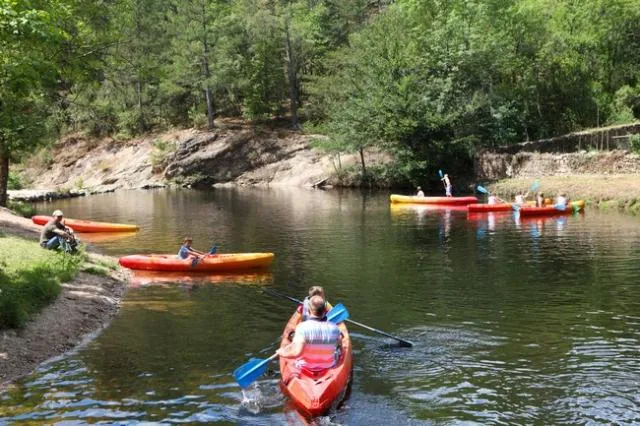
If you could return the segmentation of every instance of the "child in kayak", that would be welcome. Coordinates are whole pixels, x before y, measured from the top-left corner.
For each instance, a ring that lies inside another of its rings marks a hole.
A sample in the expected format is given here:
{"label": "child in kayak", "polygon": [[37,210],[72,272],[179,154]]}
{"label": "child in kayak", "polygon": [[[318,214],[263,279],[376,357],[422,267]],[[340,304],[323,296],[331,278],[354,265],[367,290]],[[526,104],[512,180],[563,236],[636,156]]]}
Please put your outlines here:
{"label": "child in kayak", "polygon": [[420,197],[424,197],[424,193],[419,185],[417,188],[417,192],[416,196]]}
{"label": "child in kayak", "polygon": [[309,316],[309,300],[314,296],[321,296],[325,302],[325,315],[332,309],[332,305],[326,301],[325,293],[323,287],[319,286],[313,286],[309,288],[308,297],[305,297],[302,304],[297,307],[297,312],[302,315],[302,321],[308,320]]}
{"label": "child in kayak", "polygon": [[440,180],[443,181],[443,182],[445,190],[445,195],[448,197],[452,197],[452,187],[448,174],[444,174],[444,177]]}
{"label": "child in kayak", "polygon": [[544,207],[545,203],[545,198],[543,193],[541,192],[540,191],[537,195],[536,202],[536,207]]}
{"label": "child in kayak", "polygon": [[183,241],[183,245],[179,248],[178,256],[182,259],[186,259],[190,258],[197,259],[202,257],[207,254],[196,250],[191,247],[192,243],[192,237],[185,237]]}

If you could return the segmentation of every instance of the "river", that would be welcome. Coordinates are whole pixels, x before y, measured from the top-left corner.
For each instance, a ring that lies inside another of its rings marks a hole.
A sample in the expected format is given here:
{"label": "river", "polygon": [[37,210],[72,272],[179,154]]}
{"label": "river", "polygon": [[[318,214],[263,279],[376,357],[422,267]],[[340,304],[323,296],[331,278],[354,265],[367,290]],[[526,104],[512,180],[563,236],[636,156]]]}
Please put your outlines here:
{"label": "river", "polygon": [[[217,242],[222,252],[275,252],[275,262],[267,272],[195,278],[176,283],[157,275],[137,278],[128,289],[119,315],[102,333],[75,352],[45,365],[0,394],[0,424],[145,423],[200,423],[259,425],[337,424],[344,425],[485,424],[640,424],[640,219],[611,212],[588,210],[584,215],[538,220],[518,220],[510,213],[467,217],[466,211],[389,206],[387,193],[252,188],[246,189],[127,191],[38,205],[43,214],[60,207],[69,217],[140,224],[141,232],[112,239],[96,238],[92,245],[110,255],[176,251],[184,235],[192,235],[195,247],[205,250]],[[414,348],[399,348],[390,340],[351,326],[354,349],[354,378],[351,393],[343,405],[323,418],[305,420],[287,403],[278,386],[277,364],[247,392],[242,392],[229,373],[253,356],[267,357],[276,349],[279,336],[295,305],[262,293],[268,287],[301,299],[310,285],[324,285],[329,301],[345,303],[353,319],[413,341]]]}

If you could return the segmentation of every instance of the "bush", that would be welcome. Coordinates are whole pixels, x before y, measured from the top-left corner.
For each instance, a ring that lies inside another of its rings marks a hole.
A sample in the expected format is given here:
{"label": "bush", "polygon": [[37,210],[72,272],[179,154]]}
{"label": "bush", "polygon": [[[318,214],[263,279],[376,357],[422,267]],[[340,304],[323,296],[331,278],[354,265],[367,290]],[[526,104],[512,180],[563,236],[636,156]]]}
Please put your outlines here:
{"label": "bush", "polygon": [[640,134],[634,134],[630,136],[629,141],[631,153],[632,152],[636,154],[640,154]]}
{"label": "bush", "polygon": [[25,203],[20,201],[8,201],[8,208],[13,211],[17,214],[24,217],[29,218],[33,217],[37,213],[36,209],[30,204]]}
{"label": "bush", "polygon": [[0,329],[23,327],[32,316],[54,300],[61,291],[60,283],[73,279],[86,257],[84,254],[72,255],[41,249],[37,243],[13,237],[0,237]]}
{"label": "bush", "polygon": [[24,188],[24,185],[21,176],[17,173],[13,171],[9,171],[8,182],[8,189],[11,190],[19,190]]}

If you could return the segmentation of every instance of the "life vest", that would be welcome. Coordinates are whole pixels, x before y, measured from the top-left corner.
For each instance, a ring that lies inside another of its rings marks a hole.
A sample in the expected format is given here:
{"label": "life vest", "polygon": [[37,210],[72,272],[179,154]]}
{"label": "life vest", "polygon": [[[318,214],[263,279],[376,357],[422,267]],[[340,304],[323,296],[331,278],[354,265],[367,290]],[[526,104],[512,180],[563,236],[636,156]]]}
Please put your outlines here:
{"label": "life vest", "polygon": [[304,337],[304,347],[302,352],[296,363],[300,367],[312,371],[318,371],[330,368],[335,365],[338,352],[337,347],[340,340],[340,330],[336,325],[330,322],[311,318],[310,320],[300,323],[296,328],[296,335]]}
{"label": "life vest", "polygon": [[488,204],[491,205],[499,204],[498,203],[497,197],[493,196],[489,196],[488,200]]}

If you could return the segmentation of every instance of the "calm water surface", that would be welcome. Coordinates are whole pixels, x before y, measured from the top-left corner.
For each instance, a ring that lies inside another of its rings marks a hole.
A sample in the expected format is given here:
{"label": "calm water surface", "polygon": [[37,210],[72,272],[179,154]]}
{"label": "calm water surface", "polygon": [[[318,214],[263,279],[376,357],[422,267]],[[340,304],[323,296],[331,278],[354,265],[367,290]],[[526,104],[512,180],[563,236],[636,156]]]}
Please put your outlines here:
{"label": "calm water surface", "polygon": [[[141,232],[111,240],[100,237],[92,240],[96,248],[112,255],[176,251],[184,234],[193,235],[195,246],[205,250],[216,241],[225,252],[272,251],[277,257],[269,272],[220,276],[178,278],[148,275],[136,279],[127,293],[119,316],[96,339],[74,353],[41,367],[37,372],[0,393],[0,424],[160,423],[208,423],[258,425],[521,424],[640,424],[640,245],[640,219],[592,210],[581,216],[524,221],[507,214],[469,216],[463,211],[389,206],[387,194],[257,189],[205,191],[129,191],[41,205],[43,213],[61,207],[69,217],[139,223]],[[244,395],[229,374],[251,356],[266,357],[275,350],[281,330],[295,306],[260,292],[267,287],[301,298],[311,284],[323,284],[331,301],[347,304],[353,318],[416,342],[409,350],[352,326],[355,370],[351,397],[331,415],[313,420],[301,418],[280,393],[277,371],[271,371]]]}

